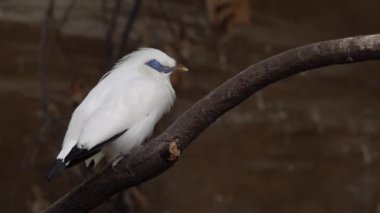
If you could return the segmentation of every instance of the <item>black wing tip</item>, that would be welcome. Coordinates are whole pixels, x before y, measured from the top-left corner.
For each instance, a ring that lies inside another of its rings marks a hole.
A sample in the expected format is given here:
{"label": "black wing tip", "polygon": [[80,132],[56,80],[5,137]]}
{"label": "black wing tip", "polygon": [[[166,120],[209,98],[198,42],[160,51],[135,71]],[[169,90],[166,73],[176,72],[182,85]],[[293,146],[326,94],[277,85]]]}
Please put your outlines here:
{"label": "black wing tip", "polygon": [[73,147],[70,151],[65,158],[65,161],[68,162],[74,160],[80,156],[86,153],[88,150],[81,148],[80,149],[77,145]]}
{"label": "black wing tip", "polygon": [[[75,145],[70,151],[64,159],[56,159],[56,160],[51,167],[46,178],[49,182],[50,181],[62,173],[64,169],[72,166],[80,162],[89,158],[97,153],[101,150],[101,146],[102,146],[116,139],[126,132],[128,129],[125,130],[113,136],[107,140],[88,150],[87,149],[78,147],[78,145]],[[90,163],[90,167],[94,167],[96,162],[92,161]]]}
{"label": "black wing tip", "polygon": [[46,178],[49,182],[50,181],[63,172],[63,171],[66,167],[66,166],[62,159],[57,159],[53,164],[50,169]]}

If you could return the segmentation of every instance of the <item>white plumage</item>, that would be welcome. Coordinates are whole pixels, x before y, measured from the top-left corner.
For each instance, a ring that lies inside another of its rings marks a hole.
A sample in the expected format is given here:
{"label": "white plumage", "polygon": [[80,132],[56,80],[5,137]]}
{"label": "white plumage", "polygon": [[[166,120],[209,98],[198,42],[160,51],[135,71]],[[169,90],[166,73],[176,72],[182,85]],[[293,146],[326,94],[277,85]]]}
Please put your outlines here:
{"label": "white plumage", "polygon": [[102,78],[73,113],[68,129],[64,138],[63,145],[55,163],[49,172],[48,179],[52,179],[67,167],[87,159],[87,163],[95,164],[102,156],[107,155],[110,159],[114,159],[120,155],[125,155],[129,153],[133,147],[142,143],[153,131],[155,125],[165,112],[169,111],[175,99],[175,93],[170,82],[170,74],[176,70],[188,71],[185,67],[177,65],[175,60],[159,50],[150,48],[145,48],[134,52],[122,58],[114,68]]}

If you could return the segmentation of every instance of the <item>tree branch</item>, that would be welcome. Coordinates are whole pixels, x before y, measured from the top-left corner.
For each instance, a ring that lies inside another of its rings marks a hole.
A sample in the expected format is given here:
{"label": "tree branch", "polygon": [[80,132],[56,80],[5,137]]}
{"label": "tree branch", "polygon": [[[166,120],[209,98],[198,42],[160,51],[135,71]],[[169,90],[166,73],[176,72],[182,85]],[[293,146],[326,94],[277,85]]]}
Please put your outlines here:
{"label": "tree branch", "polygon": [[[115,168],[109,167],[85,181],[48,208],[45,212],[85,212],[95,207],[106,200],[112,195],[120,191],[148,180],[160,174],[171,167],[178,158],[179,151],[183,152],[188,145],[205,129],[224,113],[233,108],[259,90],[270,84],[295,74],[305,71],[329,65],[351,63],[368,60],[380,59],[380,34],[375,35],[363,36],[320,42],[304,46],[281,53],[260,62],[249,67],[214,90],[192,106],[184,113],[163,133],[149,142],[141,146],[127,159],[122,160]],[[175,144],[179,150],[175,150]]]}

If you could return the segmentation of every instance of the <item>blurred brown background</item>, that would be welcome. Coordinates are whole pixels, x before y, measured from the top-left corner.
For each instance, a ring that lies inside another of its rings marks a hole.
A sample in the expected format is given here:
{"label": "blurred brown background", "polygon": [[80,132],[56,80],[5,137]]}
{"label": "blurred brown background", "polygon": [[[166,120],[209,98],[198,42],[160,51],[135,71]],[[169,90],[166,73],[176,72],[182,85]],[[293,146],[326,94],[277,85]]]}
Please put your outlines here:
{"label": "blurred brown background", "polygon": [[[186,151],[179,162],[169,171],[133,190],[115,198],[98,208],[95,212],[145,212],[241,212],[274,213],[296,212],[311,213],[339,212],[352,213],[380,213],[380,83],[379,61],[334,66],[292,77],[270,86],[222,117],[202,134]],[[0,142],[2,169],[0,177],[0,212],[37,212],[66,193],[84,179],[80,167],[68,170],[64,175],[49,183],[44,178],[60,147],[73,107],[107,70],[111,61],[110,50],[116,52],[119,48],[123,30],[136,2],[132,0],[119,1],[120,7],[113,7],[119,0],[76,0],[56,1],[46,41],[46,56],[42,58],[46,65],[48,114],[41,107],[41,83],[38,79],[38,62],[41,26],[49,0],[1,0],[0,5],[0,94],[1,105]],[[143,3],[125,44],[124,53],[142,46],[157,47],[167,52],[189,67],[191,72],[173,78],[178,98],[172,111],[155,130],[159,133],[187,108],[221,83],[251,64],[285,50],[304,44],[330,39],[379,32],[380,1],[370,0],[322,0],[313,2],[296,0],[236,0],[232,1],[212,0],[171,0],[147,1]]]}

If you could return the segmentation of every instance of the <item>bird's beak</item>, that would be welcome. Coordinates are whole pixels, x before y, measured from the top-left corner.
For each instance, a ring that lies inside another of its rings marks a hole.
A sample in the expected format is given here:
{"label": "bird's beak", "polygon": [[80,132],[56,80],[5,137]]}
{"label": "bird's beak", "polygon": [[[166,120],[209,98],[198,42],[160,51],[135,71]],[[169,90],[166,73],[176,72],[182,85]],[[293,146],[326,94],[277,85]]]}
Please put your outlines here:
{"label": "bird's beak", "polygon": [[174,71],[177,71],[186,72],[190,70],[183,65],[181,64],[176,64],[175,69],[174,67]]}

